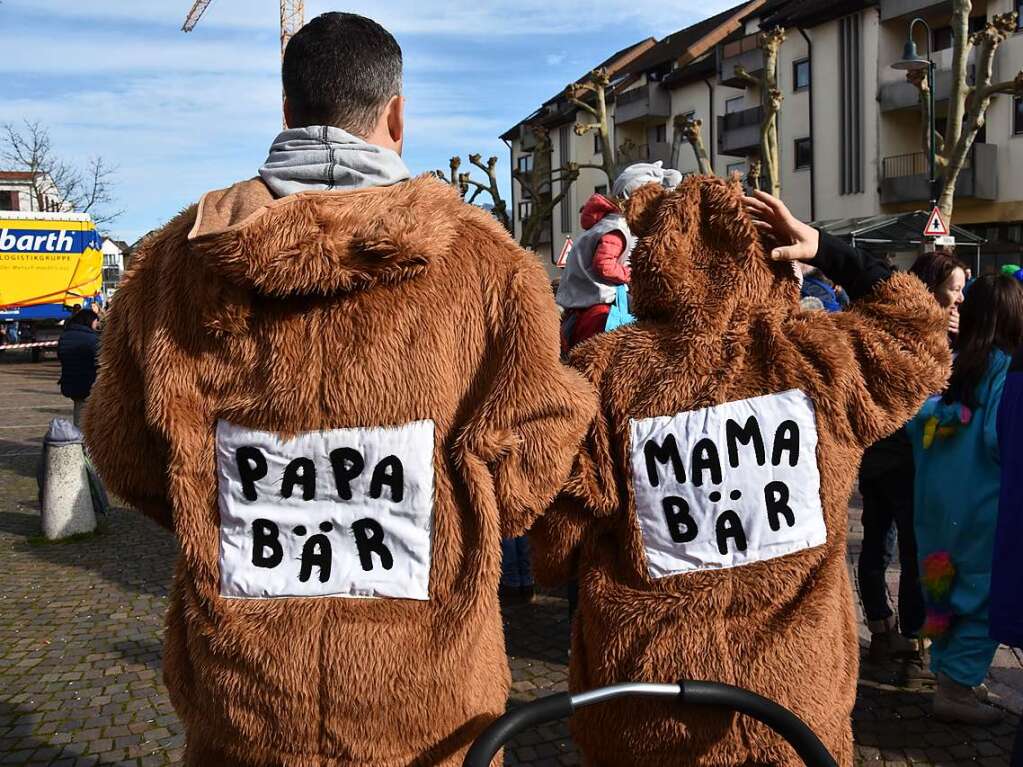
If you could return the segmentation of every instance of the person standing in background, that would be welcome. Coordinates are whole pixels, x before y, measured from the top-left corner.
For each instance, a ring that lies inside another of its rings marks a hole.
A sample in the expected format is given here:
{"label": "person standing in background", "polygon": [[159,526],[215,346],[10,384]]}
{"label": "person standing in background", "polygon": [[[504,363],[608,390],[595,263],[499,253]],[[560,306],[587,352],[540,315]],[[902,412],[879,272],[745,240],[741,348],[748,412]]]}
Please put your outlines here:
{"label": "person standing in background", "polygon": [[637,163],[629,166],[615,179],[610,199],[601,194],[593,194],[585,204],[581,213],[581,224],[585,232],[575,243],[569,254],[564,274],[559,283],[555,301],[564,309],[561,328],[562,351],[567,354],[574,346],[604,331],[612,304],[617,300],[617,286],[630,284],[629,258],[635,242],[620,207],[637,187],[653,182],[672,189],[681,179],[681,174],[675,170],[662,168],[662,162],[650,163]]}
{"label": "person standing in background", "polygon": [[99,344],[99,316],[89,309],[79,311],[70,318],[58,342],[58,357],[61,364],[61,376],[59,382],[61,393],[73,401],[73,421],[76,427],[80,425],[82,411],[96,379]]}
{"label": "person standing in background", "polygon": [[[872,445],[865,453],[859,473],[859,484],[863,502],[863,542],[857,565],[862,602],[871,637],[868,659],[878,665],[893,663],[899,665],[903,684],[913,685],[933,678],[927,669],[923,644],[917,636],[924,622],[924,603],[918,575],[917,551],[913,519],[914,476],[913,451],[905,428]],[[949,339],[953,339],[960,329],[958,307],[962,304],[966,273],[966,266],[950,253],[936,252],[920,255],[909,270],[920,278],[947,314]],[[889,605],[886,583],[886,571],[894,556],[893,526],[897,534],[900,569],[897,617]]]}
{"label": "person standing in background", "polygon": [[932,397],[908,425],[916,469],[914,501],[915,528],[927,616],[921,633],[932,638],[931,669],[938,677],[933,713],[940,719],[977,725],[992,724],[1000,718],[1000,710],[984,704],[980,690],[999,643],[990,638],[989,612],[995,535],[999,506],[1002,447],[996,427],[1011,354],[1023,344],[1023,285],[1006,275],[986,275],[975,281],[963,306],[957,352],[948,386],[940,397]]}

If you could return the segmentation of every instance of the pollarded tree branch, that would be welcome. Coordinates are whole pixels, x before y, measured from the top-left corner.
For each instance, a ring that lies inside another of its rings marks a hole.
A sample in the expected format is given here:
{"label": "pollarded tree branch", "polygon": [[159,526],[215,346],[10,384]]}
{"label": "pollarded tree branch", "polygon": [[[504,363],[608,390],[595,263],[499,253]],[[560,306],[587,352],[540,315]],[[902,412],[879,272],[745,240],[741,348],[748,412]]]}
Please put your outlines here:
{"label": "pollarded tree branch", "polygon": [[1023,72],[1019,73],[1013,80],[996,84],[992,84],[994,57],[999,45],[1015,32],[1017,13],[995,15],[982,30],[975,34],[970,42],[977,47],[975,83],[970,92],[962,96],[965,113],[962,128],[954,145],[946,139],[946,145],[951,147],[947,153],[948,161],[938,205],[947,221],[951,220],[958,177],[965,165],[979,131],[983,127],[991,99],[998,94],[1023,94]]}
{"label": "pollarded tree branch", "polygon": [[673,124],[674,129],[671,162],[673,167],[678,167],[678,156],[682,141],[689,143],[693,150],[696,157],[700,175],[714,175],[702,137],[702,121],[686,115],[676,115]]}

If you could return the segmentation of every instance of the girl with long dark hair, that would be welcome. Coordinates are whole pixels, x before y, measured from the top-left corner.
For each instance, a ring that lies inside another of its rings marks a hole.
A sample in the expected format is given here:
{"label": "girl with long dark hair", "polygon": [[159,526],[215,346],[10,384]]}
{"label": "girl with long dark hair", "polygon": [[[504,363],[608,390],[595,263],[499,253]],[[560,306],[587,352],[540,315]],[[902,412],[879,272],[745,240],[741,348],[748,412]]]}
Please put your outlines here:
{"label": "girl with long dark hair", "polygon": [[931,668],[939,679],[933,709],[938,718],[986,725],[1000,718],[998,710],[982,702],[975,689],[983,683],[998,644],[989,638],[988,609],[994,541],[1001,481],[997,423],[998,409],[1012,353],[1023,343],[1023,286],[1011,276],[985,275],[972,285],[960,310],[956,360],[946,392],[929,400],[907,427],[912,442],[915,465],[915,527],[922,584],[928,611],[923,633],[932,638]]}

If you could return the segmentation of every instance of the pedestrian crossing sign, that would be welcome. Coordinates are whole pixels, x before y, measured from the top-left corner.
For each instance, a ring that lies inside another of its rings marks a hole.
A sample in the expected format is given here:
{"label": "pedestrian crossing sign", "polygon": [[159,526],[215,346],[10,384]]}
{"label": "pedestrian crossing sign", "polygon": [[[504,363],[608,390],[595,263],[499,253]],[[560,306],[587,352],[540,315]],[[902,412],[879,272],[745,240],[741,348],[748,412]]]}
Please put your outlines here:
{"label": "pedestrian crossing sign", "polygon": [[933,237],[944,237],[950,234],[949,230],[941,215],[939,208],[935,205],[928,219],[923,232],[924,236]]}

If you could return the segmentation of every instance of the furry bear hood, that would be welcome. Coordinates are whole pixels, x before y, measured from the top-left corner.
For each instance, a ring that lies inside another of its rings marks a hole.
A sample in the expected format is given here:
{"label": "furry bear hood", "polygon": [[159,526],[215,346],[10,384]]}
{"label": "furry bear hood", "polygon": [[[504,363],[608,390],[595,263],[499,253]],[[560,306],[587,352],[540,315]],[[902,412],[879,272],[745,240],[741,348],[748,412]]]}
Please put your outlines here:
{"label": "furry bear hood", "polygon": [[391,186],[344,191],[308,191],[276,199],[258,177],[206,194],[200,201],[193,226],[188,236],[191,248],[204,256],[207,264],[231,283],[271,297],[333,295],[411,279],[426,269],[433,258],[447,251],[455,238],[465,205],[450,186],[427,175]]}
{"label": "furry bear hood", "polygon": [[710,332],[734,329],[755,313],[779,311],[786,313],[797,308],[800,290],[791,264],[771,261],[742,203],[742,190],[738,183],[710,177],[689,176],[673,191],[653,183],[636,190],[624,208],[631,231],[640,239],[632,255],[631,310],[640,319],[695,321]]}

